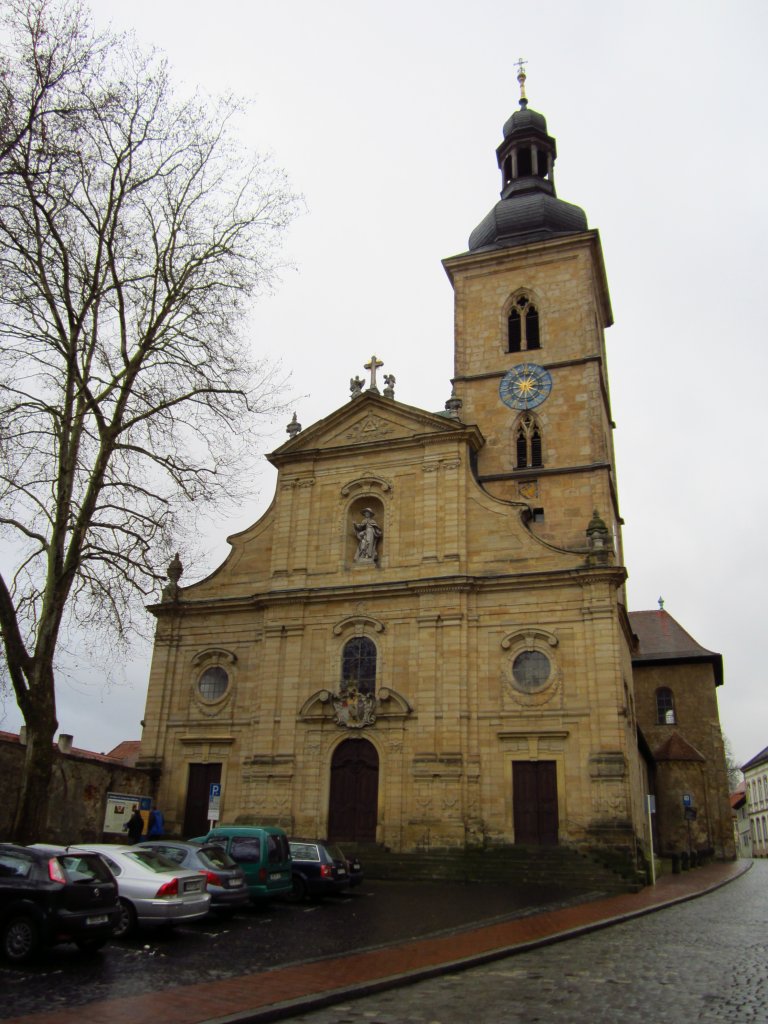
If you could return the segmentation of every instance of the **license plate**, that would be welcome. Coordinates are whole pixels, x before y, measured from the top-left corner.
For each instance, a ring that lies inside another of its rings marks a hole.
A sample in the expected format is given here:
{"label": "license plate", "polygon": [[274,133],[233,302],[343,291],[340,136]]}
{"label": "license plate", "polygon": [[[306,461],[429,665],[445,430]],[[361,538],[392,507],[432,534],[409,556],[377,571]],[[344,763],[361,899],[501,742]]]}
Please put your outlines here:
{"label": "license plate", "polygon": [[240,878],[235,878],[230,880],[229,885],[232,888],[237,888],[242,887],[244,881]]}
{"label": "license plate", "polygon": [[108,922],[108,915],[98,915],[96,916],[91,916],[86,918],[86,925],[90,926],[104,924]]}
{"label": "license plate", "polygon": [[271,873],[270,876],[270,880],[275,881],[281,880],[282,876],[282,874],[278,872],[276,873]]}
{"label": "license plate", "polygon": [[183,891],[187,893],[198,892],[202,892],[203,888],[203,882],[196,880],[190,880],[185,882],[183,887]]}
{"label": "license plate", "polygon": [[341,868],[339,869],[338,870],[338,874],[341,876],[346,875],[346,870]]}

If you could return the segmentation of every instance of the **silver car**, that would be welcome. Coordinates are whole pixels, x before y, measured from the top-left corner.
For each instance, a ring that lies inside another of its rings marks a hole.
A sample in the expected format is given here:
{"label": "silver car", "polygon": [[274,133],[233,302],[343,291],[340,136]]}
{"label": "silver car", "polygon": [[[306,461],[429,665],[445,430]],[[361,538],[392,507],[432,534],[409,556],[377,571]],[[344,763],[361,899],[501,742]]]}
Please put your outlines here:
{"label": "silver car", "polygon": [[81,844],[77,848],[99,854],[117,879],[119,900],[122,910],[121,918],[114,932],[115,937],[125,936],[138,926],[171,925],[203,918],[208,912],[211,900],[205,875],[193,870],[184,869],[152,850],[145,849],[140,845]]}

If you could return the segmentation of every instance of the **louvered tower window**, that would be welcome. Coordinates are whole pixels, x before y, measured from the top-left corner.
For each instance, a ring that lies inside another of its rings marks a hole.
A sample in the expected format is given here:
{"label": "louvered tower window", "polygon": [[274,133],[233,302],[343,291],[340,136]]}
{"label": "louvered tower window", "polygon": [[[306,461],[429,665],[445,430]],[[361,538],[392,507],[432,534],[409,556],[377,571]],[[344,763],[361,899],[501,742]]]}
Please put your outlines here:
{"label": "louvered tower window", "polygon": [[508,319],[508,352],[515,352],[538,349],[540,348],[539,316],[536,307],[531,304],[527,296],[523,295],[516,299]]}
{"label": "louvered tower window", "polygon": [[535,418],[527,413],[519,422],[515,439],[516,468],[520,469],[541,467],[543,463],[541,430]]}

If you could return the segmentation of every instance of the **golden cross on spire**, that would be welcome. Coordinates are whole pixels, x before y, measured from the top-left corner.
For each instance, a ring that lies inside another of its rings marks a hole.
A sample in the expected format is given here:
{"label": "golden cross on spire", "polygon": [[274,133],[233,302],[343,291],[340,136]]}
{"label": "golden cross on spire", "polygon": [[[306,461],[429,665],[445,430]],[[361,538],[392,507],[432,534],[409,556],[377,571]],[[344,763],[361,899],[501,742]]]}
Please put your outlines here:
{"label": "golden cross on spire", "polygon": [[376,386],[376,375],[377,369],[383,367],[383,361],[378,360],[376,356],[372,355],[371,360],[364,365],[364,369],[371,371],[371,381],[369,390],[376,391],[378,390]]}
{"label": "golden cross on spire", "polygon": [[518,69],[517,80],[520,87],[520,102],[523,106],[527,104],[527,99],[525,89],[526,74],[524,70],[524,67],[528,62],[522,58],[519,58],[515,65]]}

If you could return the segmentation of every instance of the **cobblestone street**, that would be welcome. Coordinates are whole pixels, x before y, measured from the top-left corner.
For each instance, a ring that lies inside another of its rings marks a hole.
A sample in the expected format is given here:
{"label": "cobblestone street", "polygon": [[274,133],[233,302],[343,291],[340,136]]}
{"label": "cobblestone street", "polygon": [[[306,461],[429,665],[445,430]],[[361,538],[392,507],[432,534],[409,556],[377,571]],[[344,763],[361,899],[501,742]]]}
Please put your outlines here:
{"label": "cobblestone street", "polygon": [[764,1024],[768,1019],[768,861],[757,861],[749,873],[709,895],[589,935],[514,956],[483,966],[294,1017],[305,1024],[453,1024],[457,1021],[491,1024],[683,1024],[690,1022],[729,1024]]}

